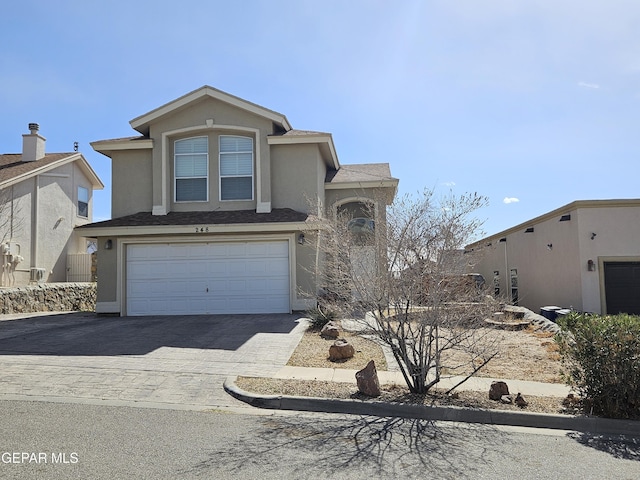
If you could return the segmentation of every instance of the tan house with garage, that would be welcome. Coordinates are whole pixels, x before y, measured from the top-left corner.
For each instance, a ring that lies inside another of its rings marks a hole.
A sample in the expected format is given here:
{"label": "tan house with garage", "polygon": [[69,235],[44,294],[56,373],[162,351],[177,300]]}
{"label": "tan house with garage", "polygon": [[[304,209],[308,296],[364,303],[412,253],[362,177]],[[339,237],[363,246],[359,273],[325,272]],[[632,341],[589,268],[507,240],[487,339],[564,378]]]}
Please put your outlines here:
{"label": "tan house with garage", "polygon": [[576,201],[502,232],[485,238],[466,248],[482,248],[485,253],[483,260],[473,268],[485,277],[487,283],[497,295],[502,295],[512,302],[526,307],[538,313],[544,307],[572,308],[581,311],[603,314],[627,313],[640,314],[640,199],[602,200]]}
{"label": "tan house with garage", "polygon": [[18,286],[44,282],[91,281],[91,257],[86,253],[91,240],[74,231],[75,227],[92,222],[93,190],[103,189],[103,184],[80,152],[46,153],[46,140],[39,132],[39,124],[33,123],[28,126],[31,132],[23,135],[23,148],[22,153],[0,154],[0,282],[0,286]]}
{"label": "tan house with garage", "polygon": [[340,165],[331,134],[293,129],[286,116],[206,85],[129,122],[139,136],[93,142],[92,147],[112,160],[112,219],[80,227],[82,234],[98,237],[98,312],[125,315],[159,315],[290,312],[314,306],[319,286],[314,271],[320,259],[311,219],[344,210],[356,217],[367,211],[375,211],[373,223],[385,214],[385,207],[395,196],[398,180],[392,177],[388,164]]}

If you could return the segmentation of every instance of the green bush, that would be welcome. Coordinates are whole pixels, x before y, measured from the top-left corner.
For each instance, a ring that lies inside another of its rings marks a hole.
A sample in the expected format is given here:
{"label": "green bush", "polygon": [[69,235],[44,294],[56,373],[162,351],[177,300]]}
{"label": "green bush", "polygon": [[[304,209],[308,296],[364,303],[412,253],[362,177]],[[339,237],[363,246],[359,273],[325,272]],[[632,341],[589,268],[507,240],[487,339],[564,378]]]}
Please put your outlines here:
{"label": "green bush", "polygon": [[610,418],[640,419],[640,317],[623,314],[606,316],[572,313],[557,321],[562,328],[562,332],[556,337],[565,368],[565,375],[568,384],[576,389],[584,401],[585,412]]}
{"label": "green bush", "polygon": [[337,318],[337,314],[331,310],[325,307],[318,306],[307,311],[307,315],[310,320],[310,328],[313,330],[321,330],[329,321],[333,321]]}

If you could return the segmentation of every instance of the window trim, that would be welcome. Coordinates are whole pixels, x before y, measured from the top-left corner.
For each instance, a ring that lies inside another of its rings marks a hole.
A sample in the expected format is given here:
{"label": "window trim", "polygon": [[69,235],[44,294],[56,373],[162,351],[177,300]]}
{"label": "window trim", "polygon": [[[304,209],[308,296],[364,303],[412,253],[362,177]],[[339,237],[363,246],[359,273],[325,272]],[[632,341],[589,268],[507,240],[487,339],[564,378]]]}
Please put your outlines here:
{"label": "window trim", "polygon": [[[77,216],[79,217],[89,219],[89,189],[83,186],[78,185],[77,190],[77,202],[76,206],[77,208]],[[81,190],[86,191],[86,202],[81,200],[80,195]],[[81,203],[84,204],[86,211],[86,215],[81,215]]]}
{"label": "window trim", "polygon": [[[174,140],[173,147],[173,155],[174,159],[173,168],[173,202],[182,204],[187,203],[204,203],[209,202],[209,179],[210,175],[209,158],[209,139],[208,135],[198,135],[198,136],[182,138]],[[196,155],[206,155],[206,172],[205,176],[178,177],[177,174],[177,165],[178,157],[184,155],[193,155],[195,154],[180,154],[176,153],[176,144],[183,141],[200,139],[202,138],[206,139],[207,146],[206,153],[197,153]],[[178,179],[201,179],[204,178],[206,183],[205,192],[205,199],[199,200],[177,200],[177,189]]]}
{"label": "window trim", "polygon": [[[255,179],[256,175],[255,156],[255,140],[252,136],[238,135],[218,135],[218,196],[220,202],[240,202],[255,201]],[[239,138],[251,140],[251,175],[222,175],[222,158],[224,154],[250,153],[247,151],[225,152],[221,152],[221,143],[223,138]],[[250,198],[236,199],[222,199],[222,178],[251,178],[251,194]]]}

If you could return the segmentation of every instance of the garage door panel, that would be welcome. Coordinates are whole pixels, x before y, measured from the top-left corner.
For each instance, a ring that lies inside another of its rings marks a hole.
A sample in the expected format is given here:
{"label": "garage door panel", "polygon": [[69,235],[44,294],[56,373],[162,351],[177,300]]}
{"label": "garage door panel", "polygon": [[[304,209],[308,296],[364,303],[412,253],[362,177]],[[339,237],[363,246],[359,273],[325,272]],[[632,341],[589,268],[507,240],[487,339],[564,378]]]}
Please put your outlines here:
{"label": "garage door panel", "polygon": [[135,262],[130,262],[127,267],[127,272],[131,278],[142,279],[151,279],[166,276],[168,271],[167,266],[159,262],[145,262],[139,260]]}
{"label": "garage door panel", "polygon": [[127,311],[129,315],[221,313],[275,313],[288,312],[290,308],[289,249],[287,240],[264,242],[239,242],[195,244],[165,244],[129,245],[127,251]]}
{"label": "garage door panel", "polygon": [[621,312],[632,314],[640,315],[640,262],[604,262],[604,272],[606,304],[607,313],[614,314]]}

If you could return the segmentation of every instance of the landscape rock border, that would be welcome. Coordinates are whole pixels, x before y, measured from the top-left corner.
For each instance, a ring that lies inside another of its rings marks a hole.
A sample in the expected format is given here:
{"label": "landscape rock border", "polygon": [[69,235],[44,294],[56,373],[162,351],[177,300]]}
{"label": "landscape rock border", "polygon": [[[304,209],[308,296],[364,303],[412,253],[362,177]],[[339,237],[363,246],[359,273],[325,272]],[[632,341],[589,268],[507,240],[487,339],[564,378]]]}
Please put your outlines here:
{"label": "landscape rock border", "polygon": [[10,287],[0,288],[0,314],[30,313],[39,312],[72,311],[95,311],[97,291],[96,284],[92,282],[82,283],[68,282],[70,283],[47,283],[30,286]]}

